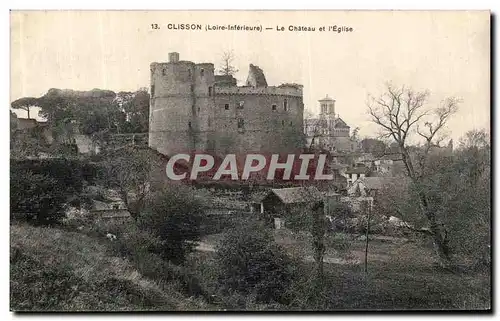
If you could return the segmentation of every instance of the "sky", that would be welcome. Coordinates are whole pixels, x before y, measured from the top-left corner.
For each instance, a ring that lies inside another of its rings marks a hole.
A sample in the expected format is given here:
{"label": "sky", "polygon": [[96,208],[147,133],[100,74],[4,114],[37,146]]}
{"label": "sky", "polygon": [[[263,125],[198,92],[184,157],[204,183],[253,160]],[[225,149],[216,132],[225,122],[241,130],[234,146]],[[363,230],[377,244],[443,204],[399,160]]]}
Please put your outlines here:
{"label": "sky", "polygon": [[[369,95],[377,96],[382,93],[387,82],[430,91],[429,107],[437,106],[445,97],[454,96],[462,99],[459,112],[450,120],[447,133],[455,140],[471,129],[490,128],[490,35],[489,12],[465,11],[226,11],[11,11],[11,101],[26,96],[40,97],[51,88],[82,90],[97,88],[119,91],[132,91],[149,86],[149,66],[151,62],[167,62],[169,52],[179,52],[181,59],[198,63],[211,62],[218,66],[224,51],[232,51],[235,57],[234,64],[239,71],[235,76],[240,83],[245,82],[250,62],[263,68],[269,86],[284,83],[299,83],[304,85],[304,107],[316,115],[319,111],[318,100],[328,95],[336,100],[336,111],[352,128],[359,127],[361,137],[378,135],[378,128],[368,120],[366,103]],[[229,25],[233,24],[273,28],[261,31],[206,31],[204,26]],[[168,29],[168,24],[202,24],[202,31]],[[320,27],[335,26],[353,27],[353,32],[318,31]],[[314,26],[316,31],[288,31],[289,26]],[[151,24],[158,24],[159,29],[153,29]],[[24,112],[17,112],[20,117],[26,116]],[[283,26],[286,31],[276,31]]]}

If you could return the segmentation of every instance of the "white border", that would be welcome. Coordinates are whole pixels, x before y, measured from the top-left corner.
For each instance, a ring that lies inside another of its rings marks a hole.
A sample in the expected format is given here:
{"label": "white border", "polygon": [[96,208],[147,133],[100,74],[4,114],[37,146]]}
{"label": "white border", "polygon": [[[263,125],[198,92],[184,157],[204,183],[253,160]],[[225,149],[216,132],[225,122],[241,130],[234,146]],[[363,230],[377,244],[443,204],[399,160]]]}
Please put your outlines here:
{"label": "white border", "polygon": [[[1,148],[3,152],[1,161],[2,173],[9,173],[9,129],[8,107],[10,103],[9,72],[9,39],[10,35],[9,20],[9,9],[17,10],[22,9],[48,10],[53,9],[74,9],[97,10],[109,9],[118,10],[179,10],[206,9],[255,10],[259,9],[270,10],[287,10],[308,9],[319,10],[323,9],[350,10],[389,10],[393,9],[402,10],[490,10],[498,15],[500,0],[451,1],[422,0],[418,1],[363,1],[357,0],[328,2],[314,0],[280,3],[267,0],[257,0],[245,2],[231,1],[180,1],[173,3],[169,1],[153,1],[147,0],[135,1],[125,0],[107,3],[101,0],[71,1],[2,1],[3,10],[0,15],[2,23],[1,42],[4,46],[1,52],[3,70],[1,74],[3,97],[7,97],[4,107],[5,117],[0,118],[2,131]],[[1,181],[2,187],[1,202],[3,209],[2,214],[3,220],[1,238],[2,236],[2,268],[0,288],[1,294],[1,320],[15,318],[9,311],[9,223],[9,198],[8,194],[9,186],[8,174]],[[302,316],[286,315],[273,315],[260,316],[256,315],[244,315],[269,320],[278,317],[292,319]],[[439,315],[447,319],[469,317],[471,315]],[[100,319],[121,317],[125,315],[104,316],[98,315],[93,318]],[[341,315],[329,315],[337,319],[347,319],[353,316]],[[378,318],[386,318],[386,315],[369,316],[361,314],[363,317]],[[499,113],[495,112],[495,124],[500,124]],[[419,319],[427,318],[427,315],[413,316],[403,316]],[[75,319],[79,316],[71,315],[59,315],[69,319]],[[328,315],[310,315],[306,318],[318,318],[324,317]],[[495,198],[500,200],[500,192],[495,188]],[[499,217],[495,221],[495,231],[498,231]],[[221,315],[212,315],[207,317],[211,319],[222,317]],[[168,318],[181,318],[182,316],[167,315]],[[35,315],[34,319],[41,319],[44,315]],[[498,33],[495,31],[495,42],[498,42]],[[496,139],[493,139],[495,151],[497,148]],[[495,264],[494,272],[498,272],[498,264]],[[50,318],[56,318],[60,316],[51,315]],[[230,314],[229,318],[238,317]],[[499,87],[497,83],[493,91]],[[496,280],[500,276],[496,273]],[[493,303],[497,303],[496,296]],[[404,317],[398,314],[397,318]],[[497,105],[492,107],[497,110]],[[498,16],[496,22],[498,26]],[[495,165],[499,164],[495,160]]]}

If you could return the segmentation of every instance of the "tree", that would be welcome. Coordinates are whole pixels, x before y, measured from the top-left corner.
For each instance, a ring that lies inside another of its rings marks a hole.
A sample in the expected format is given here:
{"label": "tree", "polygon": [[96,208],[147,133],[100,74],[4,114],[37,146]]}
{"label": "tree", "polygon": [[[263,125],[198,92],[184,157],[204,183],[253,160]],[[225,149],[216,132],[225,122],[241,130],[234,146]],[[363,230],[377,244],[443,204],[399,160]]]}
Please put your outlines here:
{"label": "tree", "polygon": [[387,147],[385,143],[381,140],[370,138],[366,138],[361,141],[361,145],[363,152],[367,153],[371,153],[375,156],[378,157],[384,155],[385,152]]}
{"label": "tree", "polygon": [[326,250],[325,243],[326,221],[324,213],[324,202],[320,201],[315,203],[312,207],[313,222],[311,231],[313,240],[314,257],[316,264],[316,281],[318,282],[318,286],[322,282],[323,278],[324,255]]}
{"label": "tree", "polygon": [[460,139],[459,146],[460,150],[476,150],[481,149],[490,148],[490,140],[488,132],[484,129],[475,129],[470,131],[469,131]]}
{"label": "tree", "polygon": [[324,145],[323,138],[326,128],[326,122],[319,118],[315,118],[310,111],[304,111],[304,117],[305,133],[306,139],[311,141],[306,145],[306,150],[310,152],[317,150],[324,150]]}
{"label": "tree", "polygon": [[27,115],[29,120],[30,118],[30,109],[38,106],[38,99],[33,97],[25,97],[18,99],[11,103],[11,107],[15,109],[21,109],[27,111]]}
{"label": "tree", "polygon": [[239,223],[235,228],[231,229],[224,234],[223,238],[217,247],[216,258],[218,269],[218,281],[224,291],[233,291],[245,295],[255,295],[257,303],[267,303],[271,302],[288,303],[287,291],[295,277],[294,272],[294,263],[283,248],[276,244],[270,230],[265,228],[260,222],[252,220],[246,220]]}
{"label": "tree", "polygon": [[[397,143],[408,176],[416,188],[418,196],[421,213],[426,219],[429,225],[430,232],[433,238],[436,251],[443,266],[448,266],[450,262],[448,231],[444,223],[439,220],[436,211],[431,202],[429,193],[424,187],[424,182],[428,172],[427,166],[429,161],[431,148],[440,140],[439,136],[451,116],[457,111],[460,100],[454,97],[446,98],[439,107],[432,110],[425,108],[429,95],[429,91],[416,91],[411,88],[403,87],[397,88],[388,83],[386,92],[379,97],[371,99],[368,105],[368,110],[373,122],[379,126],[382,132],[382,137],[391,138]],[[407,143],[414,135],[423,139],[424,143],[420,148],[412,150]]]}
{"label": "tree", "polygon": [[354,141],[358,141],[359,139],[359,132],[360,128],[359,127],[355,127],[357,128],[354,128],[351,135],[351,139]]}
{"label": "tree", "polygon": [[233,65],[234,56],[234,52],[232,51],[225,51],[222,55],[221,67],[220,67],[218,71],[221,75],[232,76],[238,72],[238,68],[237,70]]}
{"label": "tree", "polygon": [[114,149],[109,149],[103,152],[101,164],[105,172],[105,179],[108,185],[117,188],[121,198],[133,218],[137,220],[145,206],[147,198],[150,192],[150,184],[153,173],[153,166],[155,166],[155,156],[153,151],[135,146],[127,146]]}
{"label": "tree", "polygon": [[[491,159],[489,144],[487,138],[471,145],[463,144],[455,151],[451,157],[445,156],[430,157],[427,174],[420,187],[425,189],[430,204],[435,211],[437,216],[447,229],[447,243],[451,254],[456,262],[480,264],[489,264],[490,256],[490,233],[491,195],[490,191]],[[390,186],[385,186],[377,200],[377,212],[381,212],[388,216],[396,216],[411,224],[402,224],[403,228],[427,235],[433,236],[429,228],[427,219],[421,215],[418,187],[410,185],[405,187],[401,180],[397,180]],[[471,142],[467,139],[474,136],[475,132],[468,132],[460,141]]]}
{"label": "tree", "polygon": [[116,96],[115,101],[120,107],[122,111],[126,116],[126,117],[122,132],[129,133],[143,133],[148,131],[149,125],[149,112],[150,96],[146,88],[142,88],[135,92],[119,92]]}
{"label": "tree", "polygon": [[52,88],[44,95],[37,99],[37,103],[41,108],[40,115],[47,119],[53,129],[64,127],[64,124],[75,121],[81,133],[89,135],[96,132],[107,130],[110,132],[120,132],[126,117],[124,113],[115,101],[116,94],[112,91],[108,90],[95,89],[87,91],[64,90]]}
{"label": "tree", "polygon": [[188,253],[193,251],[198,241],[200,241],[202,234],[202,224],[206,219],[204,202],[198,198],[194,194],[188,187],[180,185],[168,186],[158,191],[151,193],[148,197],[146,205],[139,218],[138,223],[141,228],[151,231],[155,235],[162,241],[162,247],[156,250],[165,258],[177,264],[182,263]]}

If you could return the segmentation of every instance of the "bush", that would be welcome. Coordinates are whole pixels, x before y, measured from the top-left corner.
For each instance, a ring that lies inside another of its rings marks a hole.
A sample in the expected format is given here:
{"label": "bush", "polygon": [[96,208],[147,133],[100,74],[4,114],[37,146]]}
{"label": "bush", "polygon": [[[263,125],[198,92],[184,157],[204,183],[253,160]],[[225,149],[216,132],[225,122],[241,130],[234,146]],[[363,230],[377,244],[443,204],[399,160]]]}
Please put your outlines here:
{"label": "bush", "polygon": [[182,263],[189,252],[193,251],[197,241],[199,241],[202,233],[201,229],[202,223],[205,217],[205,211],[202,202],[195,198],[191,190],[185,187],[178,186],[174,188],[166,188],[152,195],[148,201],[145,209],[141,215],[138,222],[141,228],[150,231],[162,241],[162,245],[157,252],[174,263]]}
{"label": "bush", "polygon": [[226,294],[231,296],[233,292],[245,295],[255,295],[255,303],[263,303],[276,302],[285,304],[290,301],[286,291],[295,277],[294,262],[286,253],[284,249],[276,244],[270,231],[265,228],[260,222],[252,221],[244,221],[237,227],[228,231],[224,236],[217,249],[216,260],[218,268],[218,283]]}
{"label": "bush", "polygon": [[115,234],[116,238],[111,244],[111,248],[114,256],[125,257],[134,265],[141,274],[164,284],[169,283],[175,283],[181,292],[190,296],[197,296],[205,294],[196,277],[189,272],[184,267],[175,265],[156,254],[164,245],[161,240],[150,232],[139,228],[134,222],[110,222],[101,222],[96,227],[97,234],[104,238],[107,233]]}
{"label": "bush", "polygon": [[66,197],[64,191],[65,187],[60,185],[56,180],[44,174],[34,174],[30,171],[23,170],[19,171],[11,171],[10,196],[11,218],[15,220],[22,220],[31,221],[37,224],[52,224],[57,223],[64,218],[64,213]]}

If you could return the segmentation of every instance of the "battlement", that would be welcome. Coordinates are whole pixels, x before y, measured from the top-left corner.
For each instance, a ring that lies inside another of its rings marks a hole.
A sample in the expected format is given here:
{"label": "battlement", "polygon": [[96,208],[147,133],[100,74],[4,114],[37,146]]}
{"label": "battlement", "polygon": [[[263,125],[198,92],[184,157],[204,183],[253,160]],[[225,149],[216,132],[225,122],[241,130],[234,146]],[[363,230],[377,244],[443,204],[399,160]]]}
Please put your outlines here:
{"label": "battlement", "polygon": [[303,97],[302,88],[297,86],[277,86],[261,87],[243,86],[239,87],[235,86],[229,87],[215,87],[215,95],[261,95],[282,96],[286,96]]}

